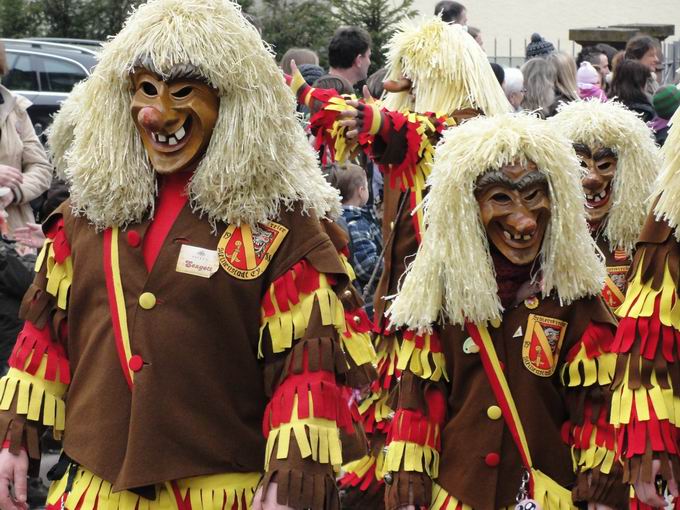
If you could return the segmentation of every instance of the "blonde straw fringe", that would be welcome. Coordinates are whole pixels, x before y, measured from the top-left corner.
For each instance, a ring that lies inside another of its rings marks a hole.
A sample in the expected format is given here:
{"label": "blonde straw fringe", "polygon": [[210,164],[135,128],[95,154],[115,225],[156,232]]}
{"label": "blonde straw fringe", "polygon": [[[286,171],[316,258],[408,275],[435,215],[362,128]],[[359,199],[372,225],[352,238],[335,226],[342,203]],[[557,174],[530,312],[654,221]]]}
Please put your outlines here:
{"label": "blonde straw fringe", "polygon": [[510,106],[489,64],[487,56],[478,44],[458,25],[447,24],[437,17],[429,17],[418,21],[409,20],[401,22],[387,46],[388,70],[387,79],[399,79],[405,76],[413,82],[414,95],[409,92],[391,93],[386,96],[384,106],[391,110],[408,110],[423,113],[450,114],[459,109],[480,108],[487,116],[508,112]]}
{"label": "blonde straw fringe", "polygon": [[281,208],[301,201],[304,210],[315,209],[319,216],[336,215],[340,210],[338,194],[321,175],[315,153],[309,145],[295,114],[295,100],[284,82],[270,50],[263,42],[254,26],[243,17],[237,4],[227,0],[150,0],[132,14],[119,34],[104,46],[99,63],[90,78],[75,90],[56,119],[50,135],[50,146],[59,172],[70,183],[74,212],[85,215],[98,229],[138,222],[153,213],[156,179],[130,114],[131,91],[129,76],[138,62],[150,62],[158,72],[167,73],[177,64],[191,64],[220,93],[219,117],[208,148],[189,185],[191,204],[198,214],[207,216],[211,222],[248,223],[264,222],[277,216]]}
{"label": "blonde straw fringe", "polygon": [[592,150],[599,148],[608,148],[613,150],[618,158],[617,167],[612,186],[612,206],[606,222],[604,233],[611,251],[622,249],[630,256],[651,206],[650,201],[653,185],[661,167],[661,158],[650,129],[640,120],[638,116],[620,103],[612,101],[604,103],[592,99],[592,101],[577,101],[562,105],[559,109],[559,113],[548,121],[555,124],[555,128],[574,143],[584,144]]}
{"label": "blonde straw fringe", "polygon": [[568,303],[585,296],[598,294],[604,282],[605,272],[586,224],[584,211],[585,201],[578,175],[579,163],[569,141],[558,134],[546,122],[529,115],[506,114],[493,117],[477,118],[447,131],[437,148],[433,170],[428,182],[430,191],[425,201],[425,232],[415,260],[408,268],[399,293],[388,312],[392,324],[426,331],[439,319],[458,325],[471,321],[479,323],[500,320],[502,311],[487,239],[474,193],[476,179],[487,170],[499,168],[516,160],[533,161],[548,180],[551,203],[551,216],[540,255],[543,296],[555,292],[562,303]]}
{"label": "blonde straw fringe", "polygon": [[662,150],[662,155],[664,159],[663,168],[660,174],[655,187],[655,195],[659,197],[658,203],[656,205],[654,211],[657,218],[666,220],[675,230],[675,235],[676,239],[680,240],[680,233],[677,228],[680,222],[680,109],[678,109],[671,120],[671,126],[669,134]]}

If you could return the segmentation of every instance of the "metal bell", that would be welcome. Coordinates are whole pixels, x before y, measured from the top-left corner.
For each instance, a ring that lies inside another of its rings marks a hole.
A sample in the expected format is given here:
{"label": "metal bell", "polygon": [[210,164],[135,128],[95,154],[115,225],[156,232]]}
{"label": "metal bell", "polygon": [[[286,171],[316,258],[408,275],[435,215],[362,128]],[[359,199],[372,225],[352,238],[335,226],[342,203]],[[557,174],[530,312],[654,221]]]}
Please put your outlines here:
{"label": "metal bell", "polygon": [[384,480],[387,485],[391,485],[393,482],[393,475],[391,472],[387,472],[384,476]]}
{"label": "metal bell", "polygon": [[515,510],[542,510],[540,505],[536,501],[532,499],[524,499],[515,506]]}

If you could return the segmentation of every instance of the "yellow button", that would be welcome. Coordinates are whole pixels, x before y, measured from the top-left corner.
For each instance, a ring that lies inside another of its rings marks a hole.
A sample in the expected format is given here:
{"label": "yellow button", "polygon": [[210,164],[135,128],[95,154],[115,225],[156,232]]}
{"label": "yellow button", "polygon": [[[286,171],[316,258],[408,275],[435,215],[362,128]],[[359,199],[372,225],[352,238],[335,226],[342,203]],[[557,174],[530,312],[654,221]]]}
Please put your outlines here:
{"label": "yellow button", "polygon": [[501,418],[502,416],[502,411],[500,407],[495,405],[493,405],[487,408],[487,415],[489,419],[493,420],[497,420]]}
{"label": "yellow button", "polygon": [[145,292],[140,295],[139,300],[139,305],[144,309],[149,310],[155,307],[156,303],[156,298],[154,294],[149,292]]}

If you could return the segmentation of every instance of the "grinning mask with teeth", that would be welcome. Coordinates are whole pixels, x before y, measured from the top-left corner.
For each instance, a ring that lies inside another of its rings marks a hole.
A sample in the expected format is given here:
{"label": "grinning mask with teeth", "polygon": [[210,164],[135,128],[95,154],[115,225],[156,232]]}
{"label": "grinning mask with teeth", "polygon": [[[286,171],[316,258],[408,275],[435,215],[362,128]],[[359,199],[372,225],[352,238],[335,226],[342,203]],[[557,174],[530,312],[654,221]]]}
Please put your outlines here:
{"label": "grinning mask with teeth", "polygon": [[152,166],[158,174],[170,174],[190,169],[196,166],[204,154],[208,146],[218,117],[219,99],[217,91],[203,81],[188,74],[172,73],[165,79],[145,68],[138,68],[131,77],[133,96],[131,106],[132,117],[139,132]]}
{"label": "grinning mask with teeth", "polygon": [[594,224],[599,224],[605,219],[612,206],[612,183],[616,171],[618,159],[616,153],[611,149],[598,147],[592,148],[582,144],[574,144],[574,148],[585,173],[581,180],[586,199],[586,212],[589,223]]}
{"label": "grinning mask with teeth", "polygon": [[475,194],[480,210],[483,223],[490,243],[515,265],[526,265],[532,263],[539,254],[550,216],[550,202],[547,179],[531,161],[524,164],[515,163],[503,166],[500,170],[491,170],[481,175],[477,180]]}

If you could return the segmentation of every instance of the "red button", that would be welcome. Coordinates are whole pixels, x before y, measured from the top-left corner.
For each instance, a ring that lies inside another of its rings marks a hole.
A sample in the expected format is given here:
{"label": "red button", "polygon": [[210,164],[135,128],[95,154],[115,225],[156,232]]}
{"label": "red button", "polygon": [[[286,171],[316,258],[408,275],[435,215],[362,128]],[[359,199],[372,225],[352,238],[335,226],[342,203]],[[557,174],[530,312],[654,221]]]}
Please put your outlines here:
{"label": "red button", "polygon": [[485,456],[485,463],[490,467],[494,467],[498,466],[500,462],[500,458],[499,454],[495,453],[490,453]]}
{"label": "red button", "polygon": [[134,248],[140,246],[141,242],[141,238],[138,232],[134,231],[130,231],[128,232],[127,233],[127,241],[129,245],[130,246]]}
{"label": "red button", "polygon": [[130,358],[129,363],[129,368],[134,372],[138,372],[142,369],[143,365],[143,360],[141,356],[137,355],[134,355]]}

